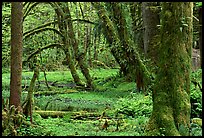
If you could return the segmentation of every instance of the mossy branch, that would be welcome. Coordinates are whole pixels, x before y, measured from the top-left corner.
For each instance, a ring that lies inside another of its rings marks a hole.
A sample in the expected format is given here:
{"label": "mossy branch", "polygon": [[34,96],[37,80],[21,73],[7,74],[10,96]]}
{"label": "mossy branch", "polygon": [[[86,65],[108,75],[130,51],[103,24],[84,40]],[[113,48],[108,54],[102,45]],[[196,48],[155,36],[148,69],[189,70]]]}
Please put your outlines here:
{"label": "mossy branch", "polygon": [[27,16],[32,9],[40,3],[38,2],[34,2],[30,7],[31,2],[29,2],[28,5],[25,10],[24,13],[23,22]]}
{"label": "mossy branch", "polygon": [[62,33],[58,30],[54,28],[48,27],[44,27],[46,28],[42,28],[34,30],[31,32],[26,32],[23,34],[24,38],[25,39],[30,36],[36,34],[40,33],[44,31],[53,31],[60,35],[62,37],[64,37]]}
{"label": "mossy branch", "polygon": [[55,44],[50,44],[41,48],[39,48],[34,52],[30,55],[28,57],[26,61],[22,61],[24,62],[28,62],[31,58],[37,54],[38,54],[44,50],[50,48],[59,47],[60,48],[64,45],[57,43],[53,43]]}

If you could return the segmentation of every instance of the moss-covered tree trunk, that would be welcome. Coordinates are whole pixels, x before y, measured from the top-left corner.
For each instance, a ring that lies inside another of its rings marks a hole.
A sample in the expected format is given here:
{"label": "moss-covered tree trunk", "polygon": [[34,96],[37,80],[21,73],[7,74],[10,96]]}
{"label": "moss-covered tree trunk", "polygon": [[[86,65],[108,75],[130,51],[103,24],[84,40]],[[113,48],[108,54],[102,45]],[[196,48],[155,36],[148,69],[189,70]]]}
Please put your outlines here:
{"label": "moss-covered tree trunk", "polygon": [[23,3],[21,2],[12,2],[11,5],[11,70],[10,89],[10,101],[9,106],[13,105],[16,107],[20,106],[21,93],[22,89],[21,87],[22,73],[22,51],[23,43],[22,45],[23,31]]}
{"label": "moss-covered tree trunk", "polygon": [[106,34],[103,34],[107,37],[106,38],[110,45],[111,51],[114,57],[120,66],[120,69],[124,76],[125,76],[131,80],[135,80],[138,88],[140,89],[145,87],[144,86],[150,81],[150,75],[146,67],[143,63],[138,52],[139,51],[135,51],[136,47],[133,41],[130,37],[130,32],[129,32],[127,27],[127,23],[124,16],[123,10],[120,3],[110,2],[112,3],[106,3],[107,9],[110,9],[109,10],[112,20],[109,18],[107,12],[102,4],[98,3],[92,3],[93,5],[97,10],[99,18],[100,18],[104,25],[104,27]]}
{"label": "moss-covered tree trunk", "polygon": [[37,57],[34,57],[33,67],[34,71],[34,73],[29,86],[28,93],[26,100],[22,106],[23,106],[23,112],[27,117],[30,116],[30,121],[32,124],[32,109],[33,101],[32,96],[33,98],[33,92],[35,85],[35,83],[37,79],[39,76],[39,67],[38,63],[39,64],[37,60]]}
{"label": "moss-covered tree trunk", "polygon": [[[68,64],[70,71],[75,83],[77,84],[75,85],[82,86],[83,85],[82,81],[80,79],[76,69],[74,65],[73,58],[71,58],[70,50],[65,49],[64,51],[66,56],[66,60],[68,61]],[[66,42],[65,43],[66,45]]]}
{"label": "moss-covered tree trunk", "polygon": [[65,16],[63,10],[58,4],[61,4],[59,3],[50,3],[50,5],[54,8],[57,15],[59,29],[62,35],[62,40],[64,45],[63,49],[66,56],[66,60],[67,60],[70,71],[75,83],[80,86],[83,85],[81,81],[74,65],[73,59],[70,51],[69,40],[67,32],[68,31],[67,24],[65,21]]}
{"label": "moss-covered tree trunk", "polygon": [[161,24],[161,44],[158,49],[159,56],[158,67],[158,73],[156,77],[154,90],[153,91],[153,111],[149,121],[146,127],[146,135],[154,135],[177,136],[185,136],[189,135],[190,119],[190,112],[191,108],[190,101],[190,81],[191,59],[192,33],[192,24],[193,6],[192,2],[166,2],[162,3]]}
{"label": "moss-covered tree trunk", "polygon": [[[111,52],[116,61],[119,65],[121,69],[125,68],[125,63],[121,61],[120,54],[117,49],[118,48],[113,45],[118,44],[119,46],[120,42],[118,38],[118,34],[117,34],[112,22],[109,18],[107,14],[107,12],[104,7],[105,6],[100,3],[96,3],[92,2],[93,7],[97,10],[97,13],[99,18],[103,24],[104,30],[106,34],[104,34],[105,37],[108,42],[110,47],[111,47]],[[100,43],[100,38],[99,41]]]}
{"label": "moss-covered tree trunk", "polygon": [[64,22],[67,22],[68,32],[69,41],[71,46],[73,47],[76,60],[77,60],[81,70],[87,81],[87,87],[90,89],[94,89],[94,86],[92,82],[92,78],[91,78],[87,64],[85,62],[85,53],[86,55],[85,51],[83,52],[79,52],[78,43],[76,39],[72,23],[71,19],[71,15],[68,4],[64,11],[66,14],[67,20]]}

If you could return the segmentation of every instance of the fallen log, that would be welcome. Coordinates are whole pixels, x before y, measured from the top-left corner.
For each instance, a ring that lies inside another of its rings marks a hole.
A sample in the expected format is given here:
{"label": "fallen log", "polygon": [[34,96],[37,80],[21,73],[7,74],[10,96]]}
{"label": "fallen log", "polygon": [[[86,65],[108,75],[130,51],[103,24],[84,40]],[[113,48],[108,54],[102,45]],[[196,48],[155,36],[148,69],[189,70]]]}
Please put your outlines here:
{"label": "fallen log", "polygon": [[71,119],[80,120],[82,120],[86,118],[87,119],[95,119],[93,118],[97,119],[100,115],[100,113],[95,113],[83,112],[85,111],[81,112],[77,112],[63,111],[50,111],[38,110],[33,111],[38,114],[43,118],[49,118],[47,117],[57,118],[57,117],[61,118],[66,115],[69,115]]}
{"label": "fallen log", "polygon": [[48,111],[38,110],[33,111],[38,114],[43,118],[46,118],[50,117],[55,118],[60,117],[61,118],[65,115],[71,115],[72,113],[72,112],[58,111]]}
{"label": "fallen log", "polygon": [[35,97],[43,95],[48,96],[58,94],[66,94],[75,92],[79,92],[77,90],[69,89],[62,91],[39,91],[34,93],[34,96],[37,96]]}

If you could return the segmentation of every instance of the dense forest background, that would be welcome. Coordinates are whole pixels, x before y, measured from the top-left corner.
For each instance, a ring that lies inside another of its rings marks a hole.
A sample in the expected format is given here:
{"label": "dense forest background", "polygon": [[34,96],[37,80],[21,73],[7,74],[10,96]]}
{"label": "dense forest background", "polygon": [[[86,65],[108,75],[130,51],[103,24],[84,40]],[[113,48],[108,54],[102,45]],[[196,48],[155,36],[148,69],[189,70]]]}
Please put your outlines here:
{"label": "dense forest background", "polygon": [[[202,63],[202,2],[125,2],[119,3],[111,2],[14,2],[2,2],[2,119],[3,135],[128,135],[202,135],[202,89],[201,85]],[[53,122],[57,122],[60,127],[66,124],[67,128],[63,127],[59,130]],[[75,125],[75,130],[70,129]],[[53,127],[48,125],[53,123]]]}

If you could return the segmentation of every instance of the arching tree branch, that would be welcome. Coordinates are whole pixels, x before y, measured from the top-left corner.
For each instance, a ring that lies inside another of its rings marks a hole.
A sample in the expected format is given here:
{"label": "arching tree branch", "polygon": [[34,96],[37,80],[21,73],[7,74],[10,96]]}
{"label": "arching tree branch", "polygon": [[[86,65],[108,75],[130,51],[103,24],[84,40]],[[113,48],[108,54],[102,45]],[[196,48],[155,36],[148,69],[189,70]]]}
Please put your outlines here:
{"label": "arching tree branch", "polygon": [[41,48],[39,48],[31,54],[29,55],[26,61],[22,61],[24,62],[28,62],[31,58],[37,54],[38,54],[44,50],[47,49],[57,47],[62,48],[63,44],[55,43],[51,44],[45,46]]}
{"label": "arching tree branch", "polygon": [[37,33],[41,33],[41,32],[50,30],[55,32],[61,36],[62,37],[63,37],[62,33],[56,29],[54,28],[48,27],[44,27],[46,28],[42,28],[34,30],[31,32],[32,31],[25,32],[23,35],[25,40],[27,37],[28,37]]}
{"label": "arching tree branch", "polygon": [[27,17],[29,13],[33,8],[39,4],[39,2],[34,2],[30,7],[31,2],[29,2],[28,5],[25,10],[24,13],[23,21],[24,21],[26,17]]}

